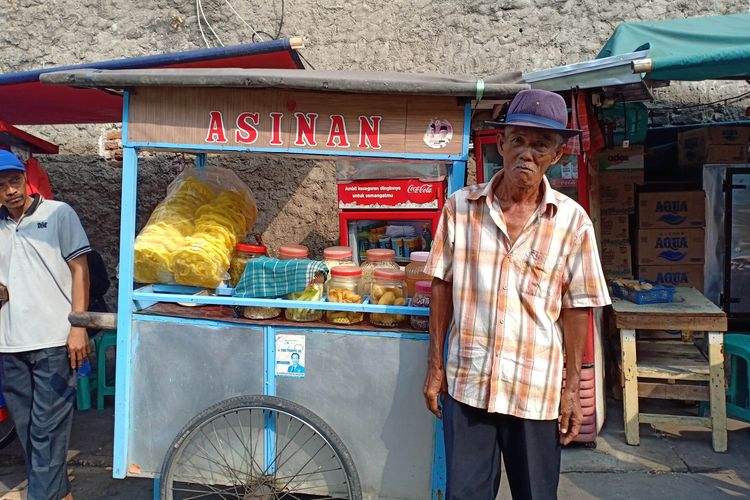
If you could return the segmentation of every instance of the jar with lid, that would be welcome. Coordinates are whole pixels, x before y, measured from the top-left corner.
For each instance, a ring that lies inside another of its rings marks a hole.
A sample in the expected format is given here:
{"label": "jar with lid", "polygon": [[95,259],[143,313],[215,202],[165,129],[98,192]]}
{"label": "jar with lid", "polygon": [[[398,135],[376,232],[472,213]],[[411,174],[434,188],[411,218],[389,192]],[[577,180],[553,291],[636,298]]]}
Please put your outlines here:
{"label": "jar with lid", "polygon": [[[373,274],[373,282],[371,286],[370,300],[370,304],[402,306],[406,306],[406,295],[405,272],[399,269],[387,268],[376,268]],[[405,321],[406,316],[401,314],[381,313],[370,313],[370,323],[376,326],[389,327],[394,327]]]}
{"label": "jar with lid", "polygon": [[370,293],[374,275],[374,271],[379,268],[400,269],[400,267],[395,260],[395,251],[391,249],[370,249],[366,251],[366,260],[362,266],[362,276],[360,284],[360,294],[365,295]]}
{"label": "jar with lid", "polygon": [[338,266],[355,266],[353,259],[353,252],[350,247],[342,246],[334,246],[323,249],[323,261],[329,270],[329,281],[331,278],[333,269]]}
{"label": "jar with lid", "polygon": [[[331,279],[327,282],[326,287],[328,302],[345,303],[362,303],[362,297],[359,293],[360,280],[362,272],[360,267],[348,265],[334,267],[331,270]],[[329,323],[347,325],[356,324],[362,322],[364,318],[364,312],[346,311],[326,311],[326,319]]]}
{"label": "jar with lid", "polygon": [[[415,282],[415,293],[412,299],[412,306],[417,307],[425,307],[429,308],[431,300],[432,285],[431,281],[420,281]],[[425,331],[429,330],[429,316],[414,315],[410,315],[409,320],[412,328]]]}
{"label": "jar with lid", "polygon": [[245,270],[248,261],[255,258],[266,255],[267,251],[266,247],[261,245],[256,245],[244,243],[237,243],[230,262],[229,273],[232,287],[236,287],[236,286]]}
{"label": "jar with lid", "polygon": [[[316,302],[321,301],[323,297],[324,287],[321,272],[321,276],[316,276],[307,286],[303,291],[289,293],[284,298],[290,300]],[[284,316],[288,321],[303,322],[318,321],[322,319],[323,310],[296,308],[287,308],[284,312]],[[297,244],[285,244],[280,247],[278,252],[279,260],[308,259],[309,251],[306,246]]]}
{"label": "jar with lid", "polygon": [[407,290],[408,297],[414,297],[415,291],[415,286],[416,282],[422,280],[427,281],[431,281],[432,277],[424,272],[426,261],[429,255],[429,252],[418,251],[420,252],[412,252],[410,255],[410,263],[405,267]]}
{"label": "jar with lid", "polygon": [[309,252],[308,248],[306,246],[298,244],[284,244],[279,248],[278,252],[278,256],[279,260],[306,259],[308,258]]}
{"label": "jar with lid", "polygon": [[[230,265],[229,273],[231,278],[232,286],[236,286],[243,274],[248,261],[252,259],[267,255],[267,247],[260,245],[256,245],[244,243],[237,243]],[[241,314],[244,318],[256,320],[272,319],[280,316],[280,309],[272,307],[243,306],[240,309]]]}

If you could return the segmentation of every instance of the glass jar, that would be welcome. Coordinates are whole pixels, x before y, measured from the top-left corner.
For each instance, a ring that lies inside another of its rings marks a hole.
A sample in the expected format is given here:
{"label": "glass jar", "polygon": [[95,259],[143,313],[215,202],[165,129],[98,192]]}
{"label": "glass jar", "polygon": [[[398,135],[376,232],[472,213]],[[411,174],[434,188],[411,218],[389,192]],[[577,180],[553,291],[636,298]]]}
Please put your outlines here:
{"label": "glass jar", "polygon": [[[284,299],[316,302],[321,301],[323,297],[324,286],[321,277],[316,276],[311,283],[308,284],[305,290],[298,292],[293,292],[286,295]],[[288,321],[303,322],[318,321],[322,319],[322,310],[298,308],[287,308],[284,312],[284,316]],[[309,251],[306,246],[298,244],[285,244],[280,247],[278,252],[279,260],[308,259]]]}
{"label": "glass jar", "polygon": [[[359,293],[360,280],[362,272],[360,267],[348,265],[333,267],[330,272],[331,278],[326,285],[326,289],[328,302],[347,303],[362,303],[362,297]],[[362,322],[364,318],[364,312],[344,311],[326,311],[326,319],[329,323],[347,325],[356,324]]]}
{"label": "glass jar", "polygon": [[[415,293],[412,299],[412,306],[417,307],[425,307],[429,308],[431,300],[432,285],[431,281],[417,281],[415,284]],[[417,330],[429,331],[429,316],[414,315],[410,315],[409,319],[411,327]]]}
{"label": "glass jar", "polygon": [[267,250],[265,246],[242,243],[237,243],[230,262],[229,273],[231,286],[235,288],[245,270],[248,261],[254,258],[266,255]]}
{"label": "glass jar", "polygon": [[306,246],[298,244],[284,244],[279,248],[278,252],[278,256],[279,260],[306,259],[308,258],[309,252],[308,248]]}
{"label": "glass jar", "polygon": [[430,252],[419,251],[410,253],[410,263],[405,267],[407,290],[408,297],[414,297],[415,291],[415,285],[418,280],[431,281],[432,277],[424,273],[425,264]]}
{"label": "glass jar", "polygon": [[366,260],[362,266],[362,276],[360,284],[360,295],[366,295],[370,293],[371,286],[375,269],[381,268],[400,269],[400,267],[395,260],[395,251],[391,249],[369,249],[366,253]]}
{"label": "glass jar", "polygon": [[[399,269],[387,268],[377,268],[373,274],[373,281],[371,287],[370,300],[370,304],[385,305],[406,306],[406,295],[405,272]],[[405,321],[406,315],[385,313],[370,313],[370,323],[376,326],[389,327],[394,327]]]}
{"label": "glass jar", "polygon": [[[232,287],[236,286],[243,274],[248,261],[255,258],[267,255],[267,249],[265,246],[242,243],[237,243],[230,265],[229,271]],[[242,316],[248,319],[258,320],[265,319],[272,319],[278,317],[280,313],[280,309],[271,307],[262,307],[244,306],[239,309]]]}
{"label": "glass jar", "polygon": [[323,262],[328,267],[329,271],[328,279],[331,279],[333,269],[338,266],[355,266],[353,259],[353,252],[350,247],[342,246],[334,246],[323,249]]}

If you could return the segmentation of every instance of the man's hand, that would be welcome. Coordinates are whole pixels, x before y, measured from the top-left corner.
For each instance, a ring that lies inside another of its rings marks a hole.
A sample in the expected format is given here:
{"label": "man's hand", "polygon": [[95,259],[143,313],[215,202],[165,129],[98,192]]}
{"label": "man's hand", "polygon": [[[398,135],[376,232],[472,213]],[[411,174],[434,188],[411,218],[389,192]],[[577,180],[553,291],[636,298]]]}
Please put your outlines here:
{"label": "man's hand", "polygon": [[442,415],[438,403],[438,397],[440,397],[440,402],[443,402],[447,393],[447,380],[444,368],[429,362],[428,371],[426,375],[423,389],[426,405],[429,411],[436,415],[436,417],[442,419]]}
{"label": "man's hand", "polygon": [[568,390],[566,387],[562,392],[559,423],[560,433],[560,444],[565,445],[570,444],[580,431],[583,419],[583,413],[578,390]]}
{"label": "man's hand", "polygon": [[80,368],[84,360],[89,357],[89,338],[85,328],[76,327],[72,327],[69,334],[66,345],[68,352],[71,368],[76,369]]}

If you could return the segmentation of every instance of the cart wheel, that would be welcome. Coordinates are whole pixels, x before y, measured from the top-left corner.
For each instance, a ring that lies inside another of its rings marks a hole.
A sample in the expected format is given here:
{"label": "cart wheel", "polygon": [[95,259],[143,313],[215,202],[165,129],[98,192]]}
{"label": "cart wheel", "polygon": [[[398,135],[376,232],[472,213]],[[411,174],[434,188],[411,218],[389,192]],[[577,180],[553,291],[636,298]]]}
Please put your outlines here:
{"label": "cart wheel", "polygon": [[160,498],[165,500],[216,499],[265,500],[284,499],[362,499],[361,488],[357,472],[352,459],[343,442],[323,420],[308,409],[290,401],[277,397],[257,395],[237,397],[218,403],[200,413],[183,428],[170,447],[161,470]]}
{"label": "cart wheel", "polygon": [[14,423],[7,410],[3,412],[4,408],[0,408],[0,449],[4,448],[10,444],[14,440],[16,436]]}

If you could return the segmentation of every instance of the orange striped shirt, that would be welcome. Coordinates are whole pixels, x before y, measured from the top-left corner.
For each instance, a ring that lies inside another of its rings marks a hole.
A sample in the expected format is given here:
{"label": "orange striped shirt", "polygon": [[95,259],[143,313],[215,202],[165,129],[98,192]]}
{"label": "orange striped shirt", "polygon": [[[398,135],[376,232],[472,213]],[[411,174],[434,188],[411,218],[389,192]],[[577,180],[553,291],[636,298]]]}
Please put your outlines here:
{"label": "orange striped shirt", "polygon": [[425,273],[452,283],[454,313],[448,338],[446,365],[449,392],[453,398],[471,406],[533,420],[552,420],[558,417],[562,384],[563,344],[560,314],[562,308],[597,307],[609,304],[610,300],[598,255],[592,223],[582,207],[566,196],[552,189],[545,176],[543,200],[511,247],[499,201],[492,195],[503,174],[502,170],[488,183],[465,188],[452,195],[444,207],[425,269]]}

